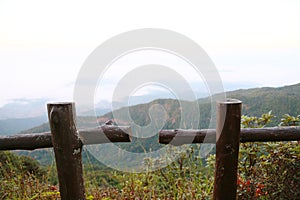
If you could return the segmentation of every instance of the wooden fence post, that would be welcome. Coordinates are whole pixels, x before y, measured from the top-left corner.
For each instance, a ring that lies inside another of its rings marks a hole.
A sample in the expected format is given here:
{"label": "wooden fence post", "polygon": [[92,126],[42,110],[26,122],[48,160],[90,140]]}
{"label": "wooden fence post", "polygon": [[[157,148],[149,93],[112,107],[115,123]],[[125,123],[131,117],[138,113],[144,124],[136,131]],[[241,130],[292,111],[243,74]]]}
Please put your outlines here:
{"label": "wooden fence post", "polygon": [[76,122],[75,107],[74,103],[57,103],[53,104],[47,104],[48,114],[49,120],[52,136],[52,141],[54,150],[59,182],[60,195],[62,200],[78,200],[85,199],[85,191],[83,178],[82,165],[82,143],[78,136],[78,132],[76,128]]}
{"label": "wooden fence post", "polygon": [[213,197],[214,200],[232,200],[237,198],[237,170],[239,149],[240,133],[241,114],[242,102],[238,100],[233,99],[229,99],[225,102],[219,102],[217,105],[217,120],[216,137],[217,141],[216,146],[216,154],[215,175]]}

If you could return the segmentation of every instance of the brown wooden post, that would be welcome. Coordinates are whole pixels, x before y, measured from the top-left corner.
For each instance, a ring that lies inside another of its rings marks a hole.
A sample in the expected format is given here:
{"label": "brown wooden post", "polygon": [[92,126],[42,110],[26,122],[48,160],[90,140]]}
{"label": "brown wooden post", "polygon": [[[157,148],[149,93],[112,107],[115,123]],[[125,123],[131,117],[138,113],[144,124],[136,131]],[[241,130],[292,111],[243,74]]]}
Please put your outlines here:
{"label": "brown wooden post", "polygon": [[82,150],[82,143],[78,136],[78,132],[76,128],[76,122],[75,107],[74,103],[57,103],[53,104],[47,104],[49,121],[52,135],[52,140],[55,156],[57,170],[58,174],[59,182],[60,195],[62,200],[80,200],[85,199],[85,191],[83,178],[82,165],[82,158],[81,154]]}
{"label": "brown wooden post", "polygon": [[217,105],[217,120],[216,137],[217,141],[216,146],[216,154],[215,175],[213,197],[214,200],[232,200],[237,198],[237,175],[238,155],[239,151],[240,131],[241,114],[242,102],[238,100],[233,99],[229,99],[225,102],[219,102]]}

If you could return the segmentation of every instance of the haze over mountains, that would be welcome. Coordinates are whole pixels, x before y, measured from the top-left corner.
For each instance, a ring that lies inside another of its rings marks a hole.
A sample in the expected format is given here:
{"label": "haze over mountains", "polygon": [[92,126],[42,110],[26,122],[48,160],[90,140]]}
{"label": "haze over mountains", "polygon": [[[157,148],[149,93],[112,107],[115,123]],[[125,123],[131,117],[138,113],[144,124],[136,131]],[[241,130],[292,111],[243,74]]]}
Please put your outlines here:
{"label": "haze over mountains", "polygon": [[[279,121],[281,116],[286,113],[293,115],[300,115],[300,84],[294,85],[275,88],[267,87],[262,88],[244,89],[232,91],[226,93],[227,97],[239,99],[243,101],[243,114],[257,116],[272,110],[277,117],[274,121],[274,125]],[[0,108],[0,135],[7,135],[16,133],[39,125],[48,121],[47,120],[46,107],[47,99],[19,99]],[[149,117],[147,113],[150,106],[159,101],[167,110],[170,120],[180,120],[176,116],[180,115],[179,110],[178,101],[170,99],[171,98],[166,95],[159,96],[164,99],[154,101],[152,100],[160,98],[157,94],[149,95],[133,97],[130,103],[133,106],[129,109],[132,116],[133,114],[133,119],[139,123],[148,123]],[[77,112],[77,116],[89,116],[97,114],[97,116],[104,116],[99,118],[100,123],[108,118],[112,118],[111,109],[111,103],[103,101],[98,103],[95,107],[96,111],[91,111],[87,110],[83,112]],[[118,101],[115,108],[119,108],[126,104]],[[210,100],[206,98],[202,98],[198,100],[200,104]],[[205,126],[205,118],[202,122],[202,127]],[[169,124],[168,128],[172,128],[172,124]],[[209,111],[202,111],[204,114]],[[137,105],[142,103],[142,105]]]}

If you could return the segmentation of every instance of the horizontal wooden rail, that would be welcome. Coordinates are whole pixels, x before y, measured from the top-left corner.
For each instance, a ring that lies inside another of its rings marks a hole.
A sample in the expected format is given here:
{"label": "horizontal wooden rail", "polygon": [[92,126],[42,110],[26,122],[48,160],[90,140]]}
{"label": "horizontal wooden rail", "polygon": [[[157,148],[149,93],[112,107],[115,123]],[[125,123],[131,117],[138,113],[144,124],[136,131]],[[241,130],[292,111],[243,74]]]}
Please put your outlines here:
{"label": "horizontal wooden rail", "polygon": [[24,134],[23,134],[7,136],[1,136],[0,139],[0,150],[32,150],[41,148],[45,148],[52,147],[52,145],[51,132],[46,132],[42,133]]}
{"label": "horizontal wooden rail", "polygon": [[[287,141],[300,141],[300,126],[296,126],[292,127],[282,127],[260,128],[245,128],[241,129],[240,140],[241,143],[250,142],[264,142]],[[161,130],[159,134],[159,143],[164,144],[169,144],[178,145],[194,143],[215,143],[216,131],[215,129],[203,129],[201,130]]]}
{"label": "horizontal wooden rail", "polygon": [[[283,127],[261,128],[245,128],[241,129],[240,142],[244,143],[247,142],[260,142],[283,141],[300,141],[300,126],[295,127]],[[21,134],[17,135],[5,136],[0,136],[0,150],[30,150],[53,147],[52,145],[51,132],[42,132],[44,133]],[[129,127],[125,126],[121,127],[115,126],[103,126],[95,128],[78,130],[82,140],[85,145],[91,144],[115,142],[131,142],[131,136],[125,132],[131,132]],[[215,136],[216,132],[215,129],[203,129],[199,130],[162,130],[159,134],[159,143],[164,144],[169,144],[178,145],[191,143],[215,143]]]}
{"label": "horizontal wooden rail", "polygon": [[[79,135],[81,140],[84,145],[93,144],[107,143],[112,142],[131,142],[131,131],[130,127],[126,126],[119,126],[105,125],[99,127],[87,129],[83,129],[79,130]],[[0,150],[31,150],[43,148],[48,148],[53,147],[52,143],[52,139],[51,132],[45,132],[41,133],[21,134],[16,135],[6,136],[0,136]]]}

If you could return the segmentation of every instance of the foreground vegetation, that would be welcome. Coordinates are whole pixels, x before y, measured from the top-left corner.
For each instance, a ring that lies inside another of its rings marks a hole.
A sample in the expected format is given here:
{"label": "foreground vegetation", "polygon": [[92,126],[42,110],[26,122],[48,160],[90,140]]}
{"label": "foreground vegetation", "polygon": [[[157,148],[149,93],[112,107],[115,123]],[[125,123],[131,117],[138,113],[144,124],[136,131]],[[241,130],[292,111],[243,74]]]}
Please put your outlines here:
{"label": "foreground vegetation", "polygon": [[[95,165],[91,163],[86,164],[84,168],[87,199],[198,199],[211,199],[213,187],[214,167],[215,155],[210,155],[202,159],[199,154],[200,145],[191,145],[186,152],[182,153],[178,152],[179,156],[177,160],[166,167],[150,173],[153,165],[163,161],[156,159],[149,159],[145,160],[149,171],[145,173],[125,173],[117,172],[99,165]],[[300,147],[299,142],[269,142],[267,143],[246,143],[240,145],[240,149],[238,173],[238,199],[300,199]],[[23,156],[18,156],[9,152],[0,152],[0,199],[59,199],[59,194],[56,173],[54,164],[47,166],[41,166],[36,161],[31,158]],[[271,112],[260,117],[248,117],[244,116],[242,119],[242,126],[255,128],[267,126],[274,117]],[[284,115],[280,125],[282,126],[299,125],[300,120],[299,117]],[[176,148],[170,147],[169,151],[176,151]]]}

